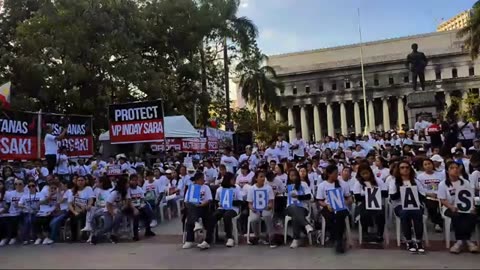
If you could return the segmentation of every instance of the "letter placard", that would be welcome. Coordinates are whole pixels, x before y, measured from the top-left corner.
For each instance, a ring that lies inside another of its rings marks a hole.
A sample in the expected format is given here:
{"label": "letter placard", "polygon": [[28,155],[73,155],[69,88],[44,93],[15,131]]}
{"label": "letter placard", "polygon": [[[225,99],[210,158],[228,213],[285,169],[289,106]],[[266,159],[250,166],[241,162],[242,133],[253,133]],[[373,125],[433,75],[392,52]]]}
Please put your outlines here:
{"label": "letter placard", "polygon": [[345,210],[347,209],[343,192],[341,188],[337,188],[333,189],[327,190],[327,195],[328,201],[330,205],[334,210],[336,212],[340,211]]}
{"label": "letter placard", "polygon": [[253,207],[255,210],[260,211],[265,210],[267,206],[268,202],[268,194],[267,190],[254,190]]}
{"label": "letter placard", "polygon": [[200,204],[201,202],[201,187],[203,186],[194,184],[192,185],[190,185],[187,191],[187,202],[194,204]]}
{"label": "letter placard", "polygon": [[402,186],[401,188],[400,186],[400,191],[402,207],[403,210],[416,210],[420,209],[420,202],[418,192],[418,190],[416,186]]}
{"label": "letter placard", "polygon": [[301,203],[297,198],[293,198],[292,196],[292,192],[297,194],[298,195],[304,195],[304,192],[302,187],[300,185],[300,190],[298,191],[296,191],[293,184],[287,186],[288,195],[287,206],[289,206],[293,204],[296,205],[301,205]]}
{"label": "letter placard", "polygon": [[382,208],[382,201],[381,192],[379,188],[375,187],[372,188],[367,186],[365,194],[366,206],[367,211],[368,210],[381,210]]}
{"label": "letter placard", "polygon": [[459,213],[470,213],[472,210],[474,206],[473,199],[474,201],[474,195],[473,191],[474,190],[469,187],[465,186],[461,186],[460,188],[456,190],[455,199],[455,205],[457,208]]}
{"label": "letter placard", "polygon": [[221,207],[226,210],[231,210],[233,207],[233,201],[234,189],[228,189],[222,188],[222,193],[221,191],[220,197]]}

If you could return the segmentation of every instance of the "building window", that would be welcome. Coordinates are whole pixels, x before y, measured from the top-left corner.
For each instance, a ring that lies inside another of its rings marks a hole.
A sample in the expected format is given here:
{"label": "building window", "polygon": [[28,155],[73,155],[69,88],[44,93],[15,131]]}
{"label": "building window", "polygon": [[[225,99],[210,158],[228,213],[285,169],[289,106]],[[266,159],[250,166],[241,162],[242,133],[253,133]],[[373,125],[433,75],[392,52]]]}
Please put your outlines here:
{"label": "building window", "polygon": [[297,88],[298,87],[294,86],[292,91],[293,95],[297,95]]}
{"label": "building window", "polygon": [[361,87],[362,89],[363,85],[363,80],[360,80],[359,83],[359,87]]}
{"label": "building window", "polygon": [[458,72],[456,68],[453,68],[452,71],[452,76],[453,78],[457,78],[458,76]]}
{"label": "building window", "polygon": [[324,91],[324,89],[323,82],[319,82],[318,91],[320,92]]}
{"label": "building window", "polygon": [[394,84],[394,78],[391,76],[389,76],[389,84],[392,85]]}
{"label": "building window", "polygon": [[345,83],[345,87],[346,89],[350,89],[351,88],[351,84],[349,80],[346,80]]}
{"label": "building window", "polygon": [[310,87],[311,86],[307,85],[305,87],[305,91],[308,95],[310,92]]}
{"label": "building window", "polygon": [[334,81],[334,83],[332,83],[332,90],[337,90],[337,85]]}
{"label": "building window", "polygon": [[404,83],[409,83],[409,75],[407,75],[409,74],[405,75],[403,79]]}
{"label": "building window", "polygon": [[283,95],[284,95],[285,90],[283,89],[285,88],[281,88],[280,90],[280,94]]}
{"label": "building window", "polygon": [[374,86],[379,86],[379,82],[378,78],[375,78],[374,81]]}
{"label": "building window", "polygon": [[475,76],[475,71],[474,67],[470,67],[469,70],[469,76]]}
{"label": "building window", "polygon": [[435,73],[436,80],[441,80],[442,78],[441,74],[441,70],[436,70]]}

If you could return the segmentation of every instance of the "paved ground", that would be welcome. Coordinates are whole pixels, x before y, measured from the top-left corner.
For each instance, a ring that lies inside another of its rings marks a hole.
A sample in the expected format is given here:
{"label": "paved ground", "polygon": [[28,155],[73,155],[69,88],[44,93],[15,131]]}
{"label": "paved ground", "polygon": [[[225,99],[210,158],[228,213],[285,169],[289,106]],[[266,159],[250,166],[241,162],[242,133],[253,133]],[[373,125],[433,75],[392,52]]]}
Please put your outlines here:
{"label": "paved ground", "polygon": [[[419,269],[423,268],[438,269],[456,269],[460,268],[471,269],[480,268],[480,255],[465,254],[459,255],[452,255],[446,252],[441,241],[432,241],[432,247],[427,255],[412,255],[407,252],[396,247],[392,236],[390,247],[385,250],[358,248],[351,249],[344,255],[335,255],[331,248],[308,247],[292,250],[287,247],[279,247],[275,249],[271,249],[265,246],[247,246],[243,244],[238,247],[229,249],[219,244],[214,248],[207,251],[181,249],[181,239],[178,219],[159,226],[155,230],[158,235],[153,238],[136,243],[124,242],[115,245],[107,243],[92,246],[84,243],[66,244],[60,243],[50,246],[17,246],[0,248],[0,268],[22,268],[26,269],[39,268],[48,269],[61,268],[105,269],[112,268],[135,269],[176,268],[191,269],[195,268],[220,269],[245,269],[318,268],[360,268],[367,269],[394,268]],[[433,240],[439,235],[432,235]]]}

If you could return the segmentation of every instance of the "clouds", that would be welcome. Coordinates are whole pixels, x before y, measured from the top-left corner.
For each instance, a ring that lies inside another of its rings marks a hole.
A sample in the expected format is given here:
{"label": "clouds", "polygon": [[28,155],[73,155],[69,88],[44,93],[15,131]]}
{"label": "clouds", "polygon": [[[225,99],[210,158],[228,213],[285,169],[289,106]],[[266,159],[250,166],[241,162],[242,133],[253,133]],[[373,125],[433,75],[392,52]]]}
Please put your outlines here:
{"label": "clouds", "polygon": [[250,1],[251,0],[241,0],[240,3],[240,8],[241,8],[245,9],[249,7]]}

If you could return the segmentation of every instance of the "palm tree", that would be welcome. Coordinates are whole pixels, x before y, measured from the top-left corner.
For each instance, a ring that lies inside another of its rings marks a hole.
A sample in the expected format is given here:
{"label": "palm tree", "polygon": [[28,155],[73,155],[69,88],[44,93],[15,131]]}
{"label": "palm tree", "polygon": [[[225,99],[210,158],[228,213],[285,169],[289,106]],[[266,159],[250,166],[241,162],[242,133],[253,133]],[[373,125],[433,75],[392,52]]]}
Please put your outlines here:
{"label": "palm tree", "polygon": [[261,116],[262,105],[263,106],[263,110],[266,114],[273,108],[279,107],[280,99],[277,93],[277,89],[284,89],[284,85],[276,80],[277,76],[275,70],[271,67],[267,65],[262,65],[269,58],[265,55],[260,53],[257,47],[255,47],[251,58],[247,58],[237,65],[237,69],[240,73],[239,85],[242,89],[241,94],[245,101],[256,107],[257,121],[257,132],[260,128]]}
{"label": "palm tree", "polygon": [[465,46],[470,52],[471,57],[474,61],[477,58],[480,52],[480,1],[477,1],[473,6],[470,12],[470,18],[466,26],[460,30],[457,34],[458,37],[461,38],[465,37]]}
{"label": "palm tree", "polygon": [[237,15],[240,4],[240,0],[201,0],[201,6],[209,8],[213,11],[211,14],[215,14],[218,16],[213,20],[215,25],[214,28],[217,32],[223,43],[224,78],[227,112],[226,119],[227,123],[231,121],[231,116],[229,90],[229,68],[228,39],[240,46],[241,50],[248,50],[253,43],[258,35],[258,30],[255,24],[251,20],[246,17],[238,17]]}

